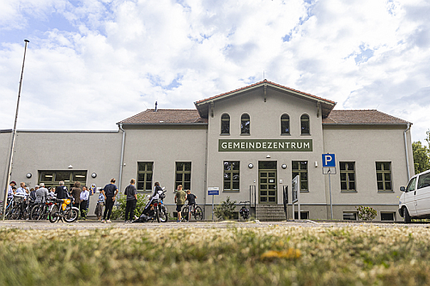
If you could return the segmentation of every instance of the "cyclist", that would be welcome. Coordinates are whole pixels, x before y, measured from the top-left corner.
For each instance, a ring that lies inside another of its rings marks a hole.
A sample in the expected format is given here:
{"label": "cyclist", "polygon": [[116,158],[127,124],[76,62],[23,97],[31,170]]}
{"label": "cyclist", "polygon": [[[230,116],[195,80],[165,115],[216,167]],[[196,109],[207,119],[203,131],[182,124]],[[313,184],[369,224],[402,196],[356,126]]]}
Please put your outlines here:
{"label": "cyclist", "polygon": [[187,193],[187,198],[186,198],[188,202],[188,210],[189,208],[188,216],[187,220],[189,221],[191,217],[191,211],[193,207],[194,207],[196,203],[195,200],[198,197],[193,194],[192,194],[190,190],[189,189],[185,192]]}

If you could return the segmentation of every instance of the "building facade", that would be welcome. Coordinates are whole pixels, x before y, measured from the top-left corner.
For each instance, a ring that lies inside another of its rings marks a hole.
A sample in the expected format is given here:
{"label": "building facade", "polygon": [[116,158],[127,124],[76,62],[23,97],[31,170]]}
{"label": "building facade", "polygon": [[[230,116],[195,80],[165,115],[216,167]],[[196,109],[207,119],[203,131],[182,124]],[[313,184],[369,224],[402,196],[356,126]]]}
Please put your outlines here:
{"label": "building facade", "polygon": [[[284,191],[289,188],[288,218],[292,218],[291,197],[292,180],[298,175],[300,193],[301,217],[311,219],[328,219],[332,217],[339,220],[357,219],[357,207],[361,205],[373,207],[378,211],[378,220],[401,220],[397,213],[399,190],[413,174],[413,162],[409,122],[375,110],[334,110],[335,102],[265,80],[249,86],[195,102],[196,109],[149,109],[119,122],[117,132],[18,132],[12,179],[16,181],[24,181],[30,186],[43,181],[57,183],[56,177],[60,178],[69,176],[70,183],[79,178],[88,185],[95,184],[100,187],[107,183],[111,177],[119,178],[121,191],[125,188],[130,178],[136,178],[138,191],[149,194],[154,183],[158,181],[169,190],[165,203],[172,215],[174,208],[174,191],[179,183],[197,195],[197,202],[205,208],[205,218],[211,218],[212,200],[217,204],[229,197],[237,202],[249,201],[258,219],[258,209],[264,207],[278,210],[283,213]],[[6,166],[11,135],[10,131],[2,131],[0,135],[1,151],[4,159],[0,168]],[[329,169],[323,168],[322,154],[335,154],[335,167],[330,175],[324,174]],[[219,196],[208,196],[208,188],[219,188]],[[28,172],[34,175],[27,179]]]}

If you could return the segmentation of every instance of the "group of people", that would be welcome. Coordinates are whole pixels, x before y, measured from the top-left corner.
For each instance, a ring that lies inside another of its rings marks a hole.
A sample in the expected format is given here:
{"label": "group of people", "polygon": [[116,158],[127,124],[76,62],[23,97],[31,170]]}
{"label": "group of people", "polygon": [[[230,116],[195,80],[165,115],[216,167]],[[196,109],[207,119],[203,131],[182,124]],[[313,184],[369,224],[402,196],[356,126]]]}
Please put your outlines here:
{"label": "group of people", "polygon": [[57,187],[46,188],[44,183],[41,183],[33,188],[29,189],[24,182],[21,182],[19,188],[16,188],[16,181],[11,181],[9,185],[8,192],[8,199],[12,199],[14,195],[23,197],[25,202],[28,204],[32,203],[36,204],[40,203],[44,203],[50,198],[65,199],[71,196],[74,198],[73,205],[79,208],[81,213],[81,218],[85,219],[88,211],[89,203],[89,198],[90,194],[87,186],[81,186],[80,182],[75,182],[73,188],[68,192],[67,188],[64,184],[64,181],[60,181]]}
{"label": "group of people", "polygon": [[[66,199],[70,196],[74,197],[73,205],[80,209],[82,219],[86,219],[89,206],[89,201],[90,193],[87,186],[81,186],[80,182],[75,182],[69,193],[63,181],[59,181],[59,186],[50,188],[46,188],[43,182],[33,188],[29,189],[24,182],[20,182],[20,187],[16,188],[16,182],[11,180],[8,191],[8,199],[13,198],[13,195],[23,196],[27,200],[28,196],[35,203],[45,203],[48,198]],[[115,201],[118,194],[118,189],[115,184],[116,180],[112,178],[109,183],[101,190],[97,202],[95,212],[97,219],[103,223],[111,223],[110,219]],[[125,221],[130,223],[133,219],[137,201],[137,190],[135,186],[136,182],[135,179],[131,179],[129,184],[125,189],[124,195],[126,195]],[[185,192],[182,185],[179,185],[175,194],[176,209],[178,214],[178,222],[181,222],[181,210],[187,200],[189,206],[195,205],[195,200],[197,197],[188,190]],[[154,186],[154,190],[151,199],[158,194],[158,191],[162,189],[157,181]]]}
{"label": "group of people", "polygon": [[183,192],[183,187],[182,185],[178,185],[177,190],[175,194],[176,212],[177,210],[178,217],[177,222],[181,222],[182,217],[181,211],[187,200],[189,206],[194,206],[195,204],[195,199],[198,197],[193,194],[192,194],[190,190],[184,191]]}

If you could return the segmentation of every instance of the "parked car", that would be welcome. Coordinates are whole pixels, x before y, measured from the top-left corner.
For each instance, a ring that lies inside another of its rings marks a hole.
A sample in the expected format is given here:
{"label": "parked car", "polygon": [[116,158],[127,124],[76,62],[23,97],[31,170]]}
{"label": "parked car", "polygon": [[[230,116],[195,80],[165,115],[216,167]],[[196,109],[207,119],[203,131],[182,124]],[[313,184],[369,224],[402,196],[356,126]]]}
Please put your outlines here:
{"label": "parked car", "polygon": [[411,219],[420,218],[430,218],[430,170],[421,173],[414,176],[410,179],[408,184],[406,188],[403,186],[399,189],[403,192],[399,200],[399,213],[401,217],[404,217],[406,223],[411,222]]}

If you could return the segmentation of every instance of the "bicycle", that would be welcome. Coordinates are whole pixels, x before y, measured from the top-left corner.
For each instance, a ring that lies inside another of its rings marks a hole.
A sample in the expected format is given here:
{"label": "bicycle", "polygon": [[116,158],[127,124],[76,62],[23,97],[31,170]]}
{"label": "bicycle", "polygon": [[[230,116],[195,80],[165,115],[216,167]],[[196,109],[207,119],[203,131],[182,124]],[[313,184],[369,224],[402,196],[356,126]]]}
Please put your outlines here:
{"label": "bicycle", "polygon": [[33,220],[44,220],[48,219],[49,215],[54,204],[54,199],[46,199],[48,200],[44,203],[39,203],[33,206],[30,213],[30,219]]}
{"label": "bicycle", "polygon": [[239,211],[240,216],[245,220],[248,220],[250,215],[250,211],[246,206],[246,205],[251,202],[249,201],[242,201],[238,203],[241,205],[242,205],[242,207]]}
{"label": "bicycle", "polygon": [[68,223],[70,223],[76,221],[79,215],[79,209],[76,207],[72,207],[73,198],[69,198],[65,199],[55,199],[55,203],[52,208],[49,214],[49,220],[52,224],[60,220],[62,220]]}
{"label": "bicycle", "polygon": [[185,204],[181,211],[182,221],[188,221],[189,219],[189,215],[194,217],[195,220],[202,220],[203,218],[203,211],[201,207],[196,204],[191,205]]}

